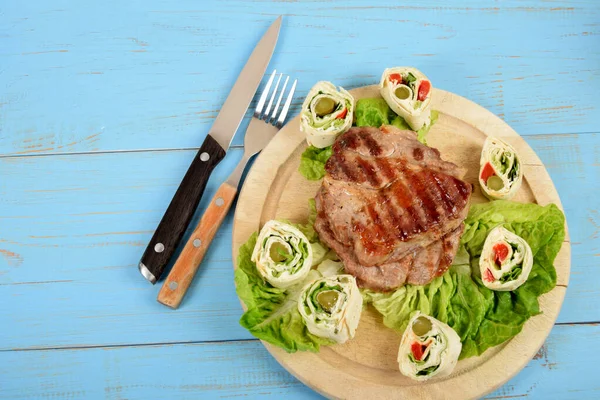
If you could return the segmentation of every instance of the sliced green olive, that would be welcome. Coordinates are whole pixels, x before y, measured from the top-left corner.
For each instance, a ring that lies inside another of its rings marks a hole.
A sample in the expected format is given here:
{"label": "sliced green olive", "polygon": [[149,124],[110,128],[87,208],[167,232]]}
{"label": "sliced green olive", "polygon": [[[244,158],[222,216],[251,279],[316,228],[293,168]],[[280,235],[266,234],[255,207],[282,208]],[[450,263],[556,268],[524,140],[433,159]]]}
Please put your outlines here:
{"label": "sliced green olive", "polygon": [[317,116],[322,117],[330,114],[334,111],[336,104],[334,100],[330,98],[326,97],[323,97],[319,99],[315,105],[315,111],[317,115]]}
{"label": "sliced green olive", "polygon": [[409,88],[408,87],[403,85],[404,86],[399,86],[395,91],[395,96],[400,99],[403,100],[407,99],[411,96],[411,92]]}
{"label": "sliced green olive", "polygon": [[412,329],[415,335],[420,336],[422,336],[429,332],[432,328],[432,326],[431,322],[428,318],[421,316],[420,316],[413,322]]}
{"label": "sliced green olive", "polygon": [[277,263],[281,262],[285,260],[286,260],[286,255],[290,255],[289,254],[287,249],[282,243],[276,242],[271,245],[271,246],[269,250],[269,255],[271,259],[272,260]]}
{"label": "sliced green olive", "polygon": [[337,291],[331,290],[320,292],[317,296],[317,300],[325,311],[331,312],[335,306],[338,300],[339,294]]}
{"label": "sliced green olive", "polygon": [[488,188],[495,191],[501,190],[504,186],[504,184],[501,178],[495,175],[490,177],[489,176],[487,183]]}

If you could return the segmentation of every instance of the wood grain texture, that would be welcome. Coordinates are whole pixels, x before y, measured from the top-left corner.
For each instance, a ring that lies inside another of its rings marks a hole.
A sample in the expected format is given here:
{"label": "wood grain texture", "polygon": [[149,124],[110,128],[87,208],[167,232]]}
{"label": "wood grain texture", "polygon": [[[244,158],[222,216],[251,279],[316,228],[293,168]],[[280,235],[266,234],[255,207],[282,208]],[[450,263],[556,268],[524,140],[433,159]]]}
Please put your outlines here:
{"label": "wood grain texture", "polygon": [[225,182],[218,189],[199,222],[188,239],[181,253],[177,258],[162,286],[157,298],[158,302],[172,308],[179,307],[210,246],[215,235],[228,213],[238,190]]}
{"label": "wood grain texture", "polygon": [[[425,71],[435,86],[469,98],[505,119],[519,134],[547,134],[597,131],[596,117],[600,104],[597,94],[600,90],[600,51],[598,46],[600,3],[593,1],[517,1],[489,2],[462,0],[442,5],[436,1],[419,1],[404,5],[389,1],[299,2],[275,1],[229,1],[225,2],[184,0],[176,3],[151,1],[133,3],[111,0],[105,2],[53,0],[48,2],[5,2],[0,13],[0,88],[0,154],[34,154],[142,149],[198,147],[252,49],[277,14],[285,15],[280,41],[270,65],[299,78],[294,113],[311,86],[318,80],[330,80],[349,89],[377,82],[384,68],[394,65],[414,65]],[[394,38],[410,38],[397,43],[388,40],[392,31]]]}
{"label": "wood grain texture", "polygon": [[[258,342],[231,342],[185,345],[131,346],[141,344],[249,339],[249,334],[237,324],[242,311],[234,293],[230,254],[232,216],[225,218],[181,309],[172,312],[154,301],[158,290],[144,282],[135,268],[140,256],[253,46],[276,15],[285,14],[279,45],[270,66],[299,77],[298,93],[290,114],[297,113],[303,97],[316,80],[328,79],[349,89],[376,82],[384,67],[403,64],[421,67],[438,87],[458,93],[486,107],[511,125],[539,155],[560,193],[569,224],[572,247],[572,267],[568,290],[558,323],[600,321],[597,265],[600,252],[600,133],[597,120],[600,65],[598,41],[600,3],[594,0],[507,0],[502,2],[417,0],[407,3],[374,0],[318,1],[243,0],[158,2],[37,0],[28,2],[0,1],[0,298],[0,398],[167,398],[266,397],[315,398],[314,393],[283,371]],[[598,398],[591,361],[598,358],[597,325],[557,325],[538,358],[489,398]],[[239,149],[230,153],[215,171],[193,222],[197,223],[211,196],[242,155]],[[575,364],[572,352],[583,340],[590,343],[589,357]],[[65,153],[77,155],[40,157],[36,155]],[[124,346],[115,348],[80,349],[107,345]],[[158,384],[154,379],[157,370],[164,371]],[[73,350],[30,350],[69,347]],[[241,147],[242,137],[234,138],[234,145]],[[249,112],[240,129],[250,121]],[[193,351],[203,345],[206,352]]]}
{"label": "wood grain texture", "polygon": [[[0,399],[30,398],[77,399],[83,398],[134,399],[260,398],[269,399],[318,399],[322,398],[291,376],[277,363],[257,340],[235,342],[113,347],[12,352],[0,352]],[[501,388],[484,398],[491,400],[520,398],[575,400],[598,398],[598,388],[583,371],[593,369],[600,354],[600,325],[562,325],[555,327],[543,347],[529,364],[514,378]],[[579,347],[586,342],[586,358],[573,357],[573,350]],[[157,376],[158,366],[167,367]]]}
{"label": "wood grain texture", "polygon": [[[537,352],[550,332],[561,308],[568,282],[571,261],[568,229],[565,221],[566,236],[554,265],[557,275],[557,285],[553,290],[540,297],[540,309],[542,313],[528,320],[519,334],[507,342],[488,350],[480,356],[459,361],[450,377],[417,383],[398,372],[397,355],[399,335],[383,325],[380,315],[371,308],[363,310],[355,338],[341,345],[323,346],[319,353],[301,352],[290,354],[278,347],[264,342],[266,348],[282,366],[304,383],[329,398],[348,399],[412,397],[426,399],[478,398],[498,388],[519,372]],[[481,149],[487,136],[498,137],[510,143],[519,154],[524,170],[523,182],[513,201],[545,205],[553,203],[562,208],[559,196],[540,159],[521,137],[503,121],[484,108],[458,95],[434,88],[431,95],[431,107],[440,113],[438,120],[428,133],[428,144],[439,150],[443,159],[454,163],[467,170],[463,179],[471,183],[476,182],[479,174]],[[308,216],[308,202],[317,192],[321,182],[309,182],[299,173],[300,155],[307,147],[306,136],[300,129],[300,117],[295,117],[280,131],[258,157],[244,184],[235,213],[233,231],[233,259],[237,258],[239,248],[269,220],[281,219],[304,223]],[[379,97],[379,86],[373,85],[349,91],[355,99]],[[488,202],[477,184],[470,199],[471,203]]]}

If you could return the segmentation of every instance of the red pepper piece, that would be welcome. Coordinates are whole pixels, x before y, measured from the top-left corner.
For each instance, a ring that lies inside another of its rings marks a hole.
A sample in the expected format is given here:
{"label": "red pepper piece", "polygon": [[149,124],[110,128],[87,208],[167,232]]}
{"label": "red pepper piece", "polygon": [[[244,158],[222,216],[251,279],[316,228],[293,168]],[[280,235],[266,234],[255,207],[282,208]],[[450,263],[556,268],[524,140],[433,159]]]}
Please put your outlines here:
{"label": "red pepper piece", "polygon": [[343,108],[345,109],[335,118],[338,119],[344,119],[346,116],[348,112],[348,109],[347,108]]}
{"label": "red pepper piece", "polygon": [[493,250],[495,253],[495,261],[496,265],[501,266],[503,261],[505,260],[508,255],[509,251],[508,247],[506,244],[502,243],[497,243],[497,244],[493,246]]}
{"label": "red pepper piece", "polygon": [[401,74],[397,73],[392,73],[394,74],[390,74],[388,78],[389,81],[397,84],[401,84],[403,81]]}
{"label": "red pepper piece", "polygon": [[490,177],[496,175],[493,167],[490,162],[486,163],[481,173],[481,178],[484,182],[486,185],[489,178]]}
{"label": "red pepper piece", "polygon": [[429,81],[425,80],[420,83],[420,85],[418,91],[418,95],[417,100],[420,101],[424,101],[431,89],[431,84]]}
{"label": "red pepper piece", "polygon": [[484,279],[488,281],[489,282],[493,282],[495,279],[490,269],[486,269],[485,273],[484,274]]}
{"label": "red pepper piece", "polygon": [[423,356],[424,352],[424,349],[426,349],[426,347],[417,342],[414,342],[411,346],[411,350],[415,359],[415,360],[420,361]]}

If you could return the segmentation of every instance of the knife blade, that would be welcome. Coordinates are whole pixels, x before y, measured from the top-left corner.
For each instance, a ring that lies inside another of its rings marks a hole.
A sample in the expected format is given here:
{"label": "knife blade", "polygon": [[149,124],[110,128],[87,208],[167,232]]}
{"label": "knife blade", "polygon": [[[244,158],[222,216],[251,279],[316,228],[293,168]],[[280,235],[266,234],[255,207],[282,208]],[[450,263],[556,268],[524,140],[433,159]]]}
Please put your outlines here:
{"label": "knife blade", "polygon": [[234,85],[197,154],[191,164],[152,237],[138,265],[139,271],[150,283],[155,284],[160,278],[183,236],[197,207],[213,169],[223,159],[259,85],[269,63],[277,42],[282,20],[281,15],[272,24],[256,46],[238,77]]}

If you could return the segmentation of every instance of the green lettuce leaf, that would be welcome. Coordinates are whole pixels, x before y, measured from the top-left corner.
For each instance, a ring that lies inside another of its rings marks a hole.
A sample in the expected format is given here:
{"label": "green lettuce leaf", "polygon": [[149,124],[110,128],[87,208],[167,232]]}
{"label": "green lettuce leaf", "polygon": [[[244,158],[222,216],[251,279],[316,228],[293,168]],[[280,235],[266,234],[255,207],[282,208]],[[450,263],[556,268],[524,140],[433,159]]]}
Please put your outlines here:
{"label": "green lettuce leaf", "polygon": [[[553,263],[564,239],[564,214],[553,204],[544,207],[534,204],[525,204],[507,201],[495,201],[489,203],[473,205],[465,222],[466,228],[461,240],[461,247],[449,272],[425,286],[407,285],[390,293],[378,293],[363,291],[364,300],[371,303],[382,314],[385,325],[400,332],[404,331],[411,314],[417,310],[433,316],[451,326],[459,335],[463,344],[461,358],[479,355],[489,348],[502,343],[519,333],[527,319],[539,313],[538,297],[554,288],[556,284],[556,272]],[[483,285],[479,271],[479,259],[487,233],[499,224],[522,237],[530,244],[534,257],[534,265],[527,282],[513,292],[491,291]]]}
{"label": "green lettuce leaf", "polygon": [[[357,100],[355,111],[356,117],[356,121],[355,125],[360,127],[365,126],[379,127],[382,125],[392,125],[400,129],[407,130],[413,130],[404,119],[393,112],[384,99],[378,98],[365,98]],[[439,116],[438,110],[431,110],[431,123],[423,127],[417,131],[417,139],[422,143],[427,145],[426,139],[426,135],[437,120]]]}
{"label": "green lettuce leaf", "polygon": [[[237,263],[238,267],[235,271],[235,281],[237,294],[246,306],[247,310],[240,319],[240,324],[256,337],[282,348],[289,352],[304,351],[318,351],[320,345],[331,344],[328,340],[317,337],[309,332],[297,308],[297,301],[304,283],[300,284],[286,290],[275,288],[263,280],[251,259],[258,233],[254,233],[245,244],[240,247]],[[315,279],[311,274],[319,274],[312,270],[307,279]]]}
{"label": "green lettuce leaf", "polygon": [[367,126],[370,127],[379,127],[382,125],[386,125],[390,123],[390,118],[393,113],[383,98],[364,98],[357,101],[355,109],[356,121],[355,125],[359,127]]}
{"label": "green lettuce leaf", "polygon": [[308,146],[306,150],[302,153],[299,171],[307,180],[319,180],[325,176],[325,164],[332,154],[332,147],[330,146],[320,149],[313,146]]}

